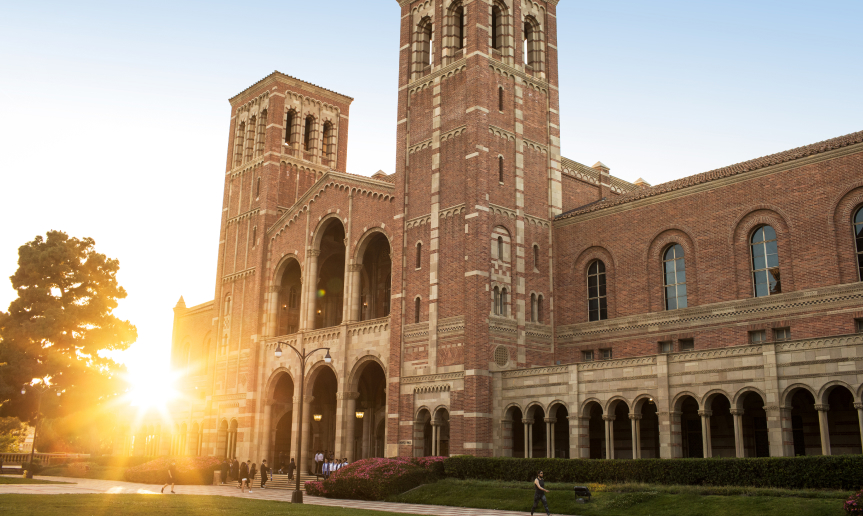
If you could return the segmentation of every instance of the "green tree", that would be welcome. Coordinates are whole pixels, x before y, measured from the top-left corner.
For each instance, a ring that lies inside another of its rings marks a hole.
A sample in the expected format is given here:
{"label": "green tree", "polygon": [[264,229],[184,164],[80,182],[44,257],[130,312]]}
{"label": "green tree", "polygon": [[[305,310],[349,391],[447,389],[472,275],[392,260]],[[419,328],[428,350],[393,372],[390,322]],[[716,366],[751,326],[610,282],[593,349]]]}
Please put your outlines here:
{"label": "green tree", "polygon": [[24,441],[26,436],[25,427],[18,418],[10,417],[0,417],[0,453],[18,453],[20,450],[20,446]]}
{"label": "green tree", "polygon": [[59,231],[49,231],[44,239],[41,235],[18,248],[18,269],[10,279],[18,294],[6,313],[0,312],[0,415],[18,416],[27,421],[34,420],[35,398],[32,394],[20,395],[21,386],[35,378],[49,379],[55,390],[64,392],[62,398],[45,394],[42,405],[42,412],[56,417],[99,404],[125,389],[117,375],[124,368],[111,359],[99,355],[100,350],[125,350],[137,339],[137,331],[134,325],[112,315],[120,300],[128,295],[116,280],[119,262],[95,251],[93,238],[74,239]]}

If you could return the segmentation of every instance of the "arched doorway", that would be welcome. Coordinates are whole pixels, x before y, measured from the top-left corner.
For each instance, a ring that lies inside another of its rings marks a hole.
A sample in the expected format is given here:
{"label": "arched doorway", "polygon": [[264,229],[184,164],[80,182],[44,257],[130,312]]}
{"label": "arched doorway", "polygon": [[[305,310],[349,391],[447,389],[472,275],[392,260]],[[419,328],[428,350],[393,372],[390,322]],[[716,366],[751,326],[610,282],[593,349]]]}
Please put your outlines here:
{"label": "arched doorway", "polygon": [[547,426],[545,420],[545,411],[540,405],[535,405],[527,408],[527,418],[531,423],[527,429],[528,433],[529,457],[543,458],[547,457]]}
{"label": "arched doorway", "polygon": [[830,388],[826,393],[825,397],[828,407],[827,413],[830,449],[831,455],[861,454],[861,438],[859,422],[857,411],[853,406],[854,400],[853,394],[844,386],[838,385]]}
{"label": "arched doorway", "polygon": [[587,430],[587,434],[589,450],[588,458],[593,459],[601,459],[606,458],[606,450],[605,427],[603,417],[603,411],[601,405],[597,402],[591,401],[584,408],[584,417],[588,418]]}
{"label": "arched doorway", "polygon": [[747,392],[742,397],[739,403],[743,411],[742,418],[742,432],[744,457],[770,457],[767,417],[764,407],[764,402],[760,394],[756,392]]}
{"label": "arched doorway", "polygon": [[321,366],[314,375],[310,391],[313,399],[310,405],[310,413],[305,416],[310,423],[311,435],[305,457],[313,457],[314,453],[319,450],[327,454],[334,452],[335,446],[336,422],[336,405],[337,379],[331,367]]}
{"label": "arched doorway", "polygon": [[392,263],[391,262],[389,241],[384,234],[376,233],[368,244],[363,254],[362,263],[362,269],[360,277],[360,320],[369,320],[388,316],[390,312]]}
{"label": "arched doorway", "polygon": [[[357,384],[359,395],[356,405],[356,414],[348,414],[349,420],[354,426],[352,447],[355,459],[375,457],[383,457],[384,449],[379,443],[383,443],[385,428],[380,425],[386,420],[386,378],[382,367],[375,361],[368,361],[361,371]],[[361,413],[363,418],[358,417]]]}
{"label": "arched doorway", "polygon": [[676,411],[680,413],[679,418],[679,424],[681,440],[681,447],[682,457],[687,458],[704,458],[701,418],[699,414],[699,405],[697,400],[693,396],[685,395],[677,400],[676,407]]}
{"label": "arched doorway", "polygon": [[553,406],[550,410],[551,417],[555,420],[552,424],[552,458],[570,458],[570,450],[568,410],[563,404],[558,404]]}
{"label": "arched doorway", "polygon": [[637,426],[635,434],[638,441],[635,446],[636,450],[636,458],[660,458],[659,422],[656,404],[652,397],[643,397],[635,402],[634,407],[634,413],[640,417],[633,422]]}
{"label": "arched doorway", "polygon": [[238,423],[236,419],[232,419],[227,432],[228,439],[227,452],[227,457],[232,458],[237,458],[237,454],[236,450],[237,446],[238,428]]}
{"label": "arched doorway", "polygon": [[736,457],[736,448],[734,432],[734,424],[731,412],[731,405],[727,396],[721,393],[715,393],[706,400],[705,404],[706,410],[710,411],[709,422],[710,420],[710,457]]}
{"label": "arched doorway", "polygon": [[814,395],[805,388],[798,388],[789,394],[791,409],[791,418],[794,452],[794,456],[817,455],[822,455],[819,421],[819,417],[815,407]]}
{"label": "arched doorway", "polygon": [[279,377],[273,390],[271,407],[272,421],[275,427],[270,429],[273,442],[271,463],[275,468],[279,468],[284,464],[288,464],[294,451],[292,447],[293,428],[293,408],[294,386],[293,380],[289,374],[282,372]]}
{"label": "arched doorway", "polygon": [[613,459],[633,459],[632,421],[629,417],[629,408],[626,402],[622,400],[615,400],[612,404],[608,412],[614,416],[608,423],[610,429],[609,433],[612,438],[610,449],[611,453],[607,453],[607,457]]}
{"label": "arched doorway", "polygon": [[521,409],[516,406],[511,406],[506,412],[502,425],[502,429],[504,444],[503,456],[518,457],[525,458],[523,415]]}
{"label": "arched doorway", "polygon": [[329,222],[321,238],[319,245],[320,254],[318,260],[319,265],[317,279],[315,283],[315,294],[316,302],[314,318],[314,325],[315,329],[330,327],[341,324],[343,316],[345,257],[345,234],[344,227],[338,219],[332,218]]}
{"label": "arched doorway", "polygon": [[431,415],[428,409],[423,408],[417,413],[417,417],[414,426],[414,456],[419,457],[427,457],[432,455],[432,438],[433,434],[431,422]]}
{"label": "arched doorway", "polygon": [[291,258],[285,266],[282,275],[279,287],[278,300],[278,326],[277,335],[286,335],[295,333],[299,330],[300,312],[300,303],[302,288],[300,266],[296,259]]}
{"label": "arched doorway", "polygon": [[434,419],[436,428],[432,429],[436,431],[435,446],[433,452],[434,456],[449,456],[450,453],[449,448],[450,435],[449,414],[447,409],[443,408],[439,408],[436,412]]}

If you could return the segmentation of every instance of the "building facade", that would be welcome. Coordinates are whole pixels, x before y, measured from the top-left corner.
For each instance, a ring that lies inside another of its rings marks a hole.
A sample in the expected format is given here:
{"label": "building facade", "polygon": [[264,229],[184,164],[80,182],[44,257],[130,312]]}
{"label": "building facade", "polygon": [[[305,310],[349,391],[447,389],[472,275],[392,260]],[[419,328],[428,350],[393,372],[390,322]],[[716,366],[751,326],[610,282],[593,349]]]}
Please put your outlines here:
{"label": "building facade", "polygon": [[[275,72],[232,98],[219,251],[213,301],[187,309],[182,299],[175,308],[172,361],[184,372],[184,399],[173,408],[174,423],[131,430],[126,453],[209,455],[287,461],[302,433],[304,469],[315,450],[330,450],[340,457],[451,455],[606,458],[765,456],[861,453],[863,390],[863,131],[656,186],[617,179],[603,163],[586,166],[560,156],[560,139],[556,0],[401,0],[396,172],[359,176],[346,172],[350,97]],[[311,354],[301,387],[300,360],[293,350],[328,348]]]}

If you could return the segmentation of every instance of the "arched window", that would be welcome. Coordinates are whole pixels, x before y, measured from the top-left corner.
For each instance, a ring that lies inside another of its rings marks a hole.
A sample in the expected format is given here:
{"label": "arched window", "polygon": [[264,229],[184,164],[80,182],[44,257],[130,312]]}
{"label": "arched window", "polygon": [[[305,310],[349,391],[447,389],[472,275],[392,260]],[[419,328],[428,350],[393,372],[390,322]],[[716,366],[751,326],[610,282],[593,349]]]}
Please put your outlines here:
{"label": "arched window", "polygon": [[755,231],[750,240],[751,246],[753,280],[755,297],[762,297],[781,293],[781,285],[776,231],[770,226],[762,226]]}
{"label": "arched window", "polygon": [[256,246],[257,238],[257,226],[255,226],[253,227],[252,236],[252,247],[254,247]]}
{"label": "arched window", "polygon": [[255,195],[256,199],[260,197],[261,182],[261,178],[259,176],[256,181],[255,191]]}
{"label": "arched window", "polygon": [[665,302],[666,310],[673,310],[687,307],[687,296],[684,251],[681,245],[675,244],[667,249],[663,257],[664,284]]}
{"label": "arched window", "polygon": [[331,122],[325,122],[323,126],[322,145],[322,158],[324,163],[328,165],[332,162],[332,150],[333,128]]}
{"label": "arched window", "polygon": [[492,8],[491,33],[491,38],[492,48],[499,50],[502,46],[500,39],[501,39],[502,12],[499,6],[495,5]]}
{"label": "arched window", "polygon": [[499,177],[499,181],[500,183],[504,183],[504,158],[501,156],[499,156],[498,161]]}
{"label": "arched window", "polygon": [[289,144],[293,143],[293,130],[295,122],[295,111],[289,110],[286,115],[285,126],[285,143]]}
{"label": "arched window", "polygon": [[606,272],[604,263],[600,260],[596,260],[588,267],[588,297],[589,321],[593,321],[604,320],[608,318],[607,311]]}
{"label": "arched window", "polygon": [[418,296],[415,300],[415,305],[414,310],[415,308],[414,321],[415,323],[419,323],[420,321],[421,300]]}
{"label": "arched window", "polygon": [[537,298],[536,294],[531,293],[531,322],[537,322]]}
{"label": "arched window", "polygon": [[247,127],[246,142],[245,154],[244,158],[244,162],[250,161],[253,157],[256,133],[257,118],[256,116],[252,116]]}
{"label": "arched window", "polygon": [[854,219],[854,230],[857,255],[857,261],[859,273],[859,279],[863,282],[863,207],[856,212]]}
{"label": "arched window", "polygon": [[297,290],[295,286],[291,286],[289,290],[288,303],[289,308],[294,309],[298,308],[298,296]]}
{"label": "arched window", "polygon": [[433,24],[430,17],[425,17],[418,23],[415,39],[415,55],[414,60],[415,66],[414,71],[416,77],[420,77],[430,70],[425,70],[433,64]]}
{"label": "arched window", "polygon": [[267,110],[263,110],[260,115],[258,122],[257,133],[255,147],[255,156],[258,157],[263,155],[265,144],[266,130],[267,114]]}
{"label": "arched window", "polygon": [[314,120],[313,116],[309,116],[305,118],[304,137],[304,147],[305,151],[311,150],[312,135]]}
{"label": "arched window", "polygon": [[537,244],[533,245],[533,254],[534,268],[539,269],[539,248]]}
{"label": "arched window", "polygon": [[503,238],[499,236],[497,240],[497,257],[499,261],[503,261],[504,259],[504,245]]}
{"label": "arched window", "polygon": [[243,155],[245,131],[245,122],[241,122],[235,136],[234,162],[234,166],[238,166],[242,164],[243,160]]}
{"label": "arched window", "polygon": [[455,42],[455,49],[459,50],[464,48],[465,30],[465,22],[464,7],[459,3],[456,8],[452,10],[452,21],[454,32]]}
{"label": "arched window", "polygon": [[523,48],[524,64],[536,71],[540,71],[543,69],[542,62],[542,57],[541,36],[539,23],[531,16],[527,16],[525,19],[523,37]]}
{"label": "arched window", "polygon": [[500,296],[500,315],[503,317],[507,317],[508,310],[507,301],[507,288],[502,288]]}
{"label": "arched window", "polygon": [[498,94],[499,92],[499,99],[498,97],[499,103],[499,111],[502,112],[504,111],[504,91],[503,87],[499,87]]}
{"label": "arched window", "polygon": [[227,316],[231,314],[231,309],[232,305],[231,298],[230,294],[228,294],[225,299],[224,311],[223,315]]}
{"label": "arched window", "polygon": [[499,287],[495,286],[493,290],[493,305],[492,310],[494,315],[500,315],[500,291]]}
{"label": "arched window", "polygon": [[422,260],[422,243],[417,243],[416,250],[416,269],[420,269],[421,268]]}
{"label": "arched window", "polygon": [[537,299],[537,318],[536,322],[542,323],[544,321],[543,308],[544,300],[542,295],[539,295]]}
{"label": "arched window", "polygon": [[531,64],[530,53],[530,43],[533,37],[533,26],[529,22],[525,22],[524,26],[523,37],[523,52],[524,64],[529,65]]}

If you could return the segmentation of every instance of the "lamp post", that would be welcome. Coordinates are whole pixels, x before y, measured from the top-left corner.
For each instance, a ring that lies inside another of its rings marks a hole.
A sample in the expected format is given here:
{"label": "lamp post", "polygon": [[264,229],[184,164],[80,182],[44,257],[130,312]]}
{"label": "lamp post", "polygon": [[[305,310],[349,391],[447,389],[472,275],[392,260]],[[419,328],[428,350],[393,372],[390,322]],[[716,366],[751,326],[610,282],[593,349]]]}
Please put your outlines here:
{"label": "lamp post", "polygon": [[[22,396],[26,394],[28,386],[38,394],[37,401],[36,418],[37,420],[34,426],[34,434],[29,463],[32,466],[34,458],[39,420],[39,415],[41,411],[41,405],[42,395],[50,389],[50,386],[45,381],[40,379],[38,383],[23,384],[21,391]],[[32,478],[32,469],[29,469],[27,476],[28,478]],[[61,392],[57,391],[57,396],[61,396]]]}
{"label": "lamp post", "polygon": [[297,440],[297,449],[296,453],[297,461],[297,473],[295,490],[293,491],[291,503],[303,504],[303,494],[300,488],[300,474],[302,462],[302,439],[303,433],[302,429],[303,419],[304,391],[304,384],[305,368],[307,360],[316,352],[322,350],[327,350],[324,359],[326,363],[330,363],[332,359],[329,353],[330,348],[318,348],[306,353],[304,347],[301,351],[289,343],[283,342],[277,342],[277,347],[274,353],[276,358],[280,358],[282,355],[281,345],[284,344],[294,351],[300,359],[300,377],[298,427],[299,434]]}

